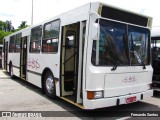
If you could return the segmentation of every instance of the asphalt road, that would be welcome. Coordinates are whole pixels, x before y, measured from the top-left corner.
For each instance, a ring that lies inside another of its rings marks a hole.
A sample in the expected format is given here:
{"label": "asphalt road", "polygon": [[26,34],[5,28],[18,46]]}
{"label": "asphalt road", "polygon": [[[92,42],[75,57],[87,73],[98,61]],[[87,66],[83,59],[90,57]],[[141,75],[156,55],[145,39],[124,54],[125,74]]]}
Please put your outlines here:
{"label": "asphalt road", "polygon": [[[54,100],[49,99],[46,95],[42,94],[40,89],[37,87],[28,83],[23,80],[17,78],[12,80],[13,79],[5,78],[0,78],[0,111],[24,111],[31,111],[29,112],[36,111],[51,111],[43,114],[54,116],[54,118],[52,117],[46,117],[40,118],[36,117],[24,118],[26,119],[33,120],[38,119],[36,120],[44,119],[42,120],[51,119],[72,119],[87,119],[85,120],[92,119],[102,119],[107,120],[105,119],[112,120],[117,119],[122,120],[129,119],[136,119],[134,120],[140,119],[159,120],[160,116],[158,117],[132,117],[128,115],[128,111],[135,113],[135,111],[149,111],[149,113],[155,113],[155,111],[160,111],[160,93],[156,93],[154,97],[138,102],[126,105],[104,108],[90,111],[82,110],[75,106],[59,98],[58,98]],[[10,119],[15,120],[19,119],[20,120],[23,118],[19,117],[15,117],[14,115],[14,118],[4,117],[0,117],[0,120],[6,120]],[[117,114],[119,115],[120,113],[120,117],[116,116]],[[110,117],[106,116],[110,115]]]}

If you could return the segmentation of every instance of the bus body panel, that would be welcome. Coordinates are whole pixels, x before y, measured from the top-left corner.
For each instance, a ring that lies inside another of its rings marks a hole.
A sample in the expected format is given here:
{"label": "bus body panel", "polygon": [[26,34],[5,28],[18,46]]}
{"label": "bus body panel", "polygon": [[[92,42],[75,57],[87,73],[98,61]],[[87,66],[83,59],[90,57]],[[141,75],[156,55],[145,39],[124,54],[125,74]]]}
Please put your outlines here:
{"label": "bus body panel", "polygon": [[151,82],[149,78],[148,80],[148,72],[139,72],[137,73],[127,73],[123,74],[125,73],[113,74],[106,74],[105,79],[104,93],[104,97],[110,97],[122,95],[130,94],[146,91],[151,88],[150,87],[149,83],[150,84]]}
{"label": "bus body panel", "polygon": [[[108,107],[120,105],[125,104],[130,104],[126,102],[126,100],[127,98],[136,97],[136,101],[134,102],[142,100],[142,96],[141,98],[142,95],[144,100],[145,99],[149,97],[153,96],[153,90],[147,90],[149,91],[141,92],[142,93],[137,93],[130,95],[119,96],[107,98],[102,99],[86,100],[84,104],[84,109],[94,109]],[[117,102],[118,101],[120,102]]]}
{"label": "bus body panel", "polygon": [[20,75],[19,68],[20,70],[20,53],[9,53],[8,56],[8,63],[10,64],[11,63],[13,67],[13,71],[14,75],[19,77]]}
{"label": "bus body panel", "polygon": [[[30,53],[29,55],[28,53],[28,61],[27,65],[28,73],[27,71],[28,75],[28,82],[29,82],[41,88],[42,88],[41,82],[42,74],[45,68],[47,68],[52,72],[54,77],[57,78],[59,78],[59,55],[58,53],[54,54],[47,54],[47,58],[45,53],[35,54]],[[56,89],[58,89],[56,93],[57,96],[59,96],[59,86],[58,88],[59,84],[57,82],[56,84]]]}
{"label": "bus body panel", "polygon": [[[93,109],[100,108],[103,106],[107,107],[109,106],[113,106],[117,105],[117,99],[121,99],[119,104],[127,104],[124,101],[125,98],[135,96],[137,101],[141,100],[141,99],[153,96],[153,90],[151,90],[152,77],[153,71],[151,65],[146,65],[144,70],[142,65],[136,66],[117,66],[116,70],[110,70],[115,66],[94,66],[91,62],[93,40],[92,37],[92,31],[90,30],[89,33],[87,53],[86,74],[85,82],[84,99],[84,105],[85,109]],[[101,98],[90,100],[87,98],[90,91],[96,92],[97,91],[102,92],[102,98]],[[89,29],[93,29],[92,28],[93,24],[98,18],[93,12],[90,16],[90,20]],[[141,98],[141,94],[146,97]],[[127,23],[123,22],[125,23],[123,24],[129,24]],[[97,10],[94,11],[98,11],[98,8]],[[92,101],[93,103],[90,102]]]}
{"label": "bus body panel", "polygon": [[[59,61],[59,56],[56,54],[48,54],[46,58],[45,53],[43,54],[44,53],[36,54],[32,54],[32,53],[28,55],[28,62],[27,66],[29,71],[32,71],[36,73],[42,74],[42,73],[45,68],[49,68],[52,72],[53,71],[54,78],[55,76],[56,78],[59,77],[59,63],[58,65]],[[51,61],[53,62],[50,62]]]}
{"label": "bus body panel", "polygon": [[27,79],[28,82],[33,84],[40,88],[42,88],[41,81],[41,75],[38,75],[34,73],[28,72],[27,71],[27,75],[28,81]]}
{"label": "bus body panel", "polygon": [[[112,67],[96,67],[91,65],[89,68],[88,75],[89,82],[88,80],[87,82],[87,86],[88,90],[94,90],[96,87],[97,85],[97,89],[103,89],[104,85],[108,85],[105,87],[109,88],[116,87],[122,87],[122,85],[127,86],[131,85],[146,84],[150,84],[153,72],[152,67],[151,65],[147,66],[146,67],[147,70],[143,70],[142,66],[129,67],[117,67],[117,70],[115,71],[111,71]],[[88,83],[93,82],[95,85],[92,86],[92,85]],[[144,76],[144,80],[140,80],[143,78]],[[131,78],[129,79],[128,77],[133,77]],[[119,81],[120,77],[122,79]],[[126,77],[128,78],[126,81]],[[124,84],[122,83],[126,83],[126,85]],[[135,75],[136,78],[134,78]]]}
{"label": "bus body panel", "polygon": [[84,5],[76,9],[74,9],[66,13],[64,13],[60,15],[61,17],[60,16],[61,22],[61,26],[67,25],[81,21],[87,20],[88,18],[91,4],[88,4]]}

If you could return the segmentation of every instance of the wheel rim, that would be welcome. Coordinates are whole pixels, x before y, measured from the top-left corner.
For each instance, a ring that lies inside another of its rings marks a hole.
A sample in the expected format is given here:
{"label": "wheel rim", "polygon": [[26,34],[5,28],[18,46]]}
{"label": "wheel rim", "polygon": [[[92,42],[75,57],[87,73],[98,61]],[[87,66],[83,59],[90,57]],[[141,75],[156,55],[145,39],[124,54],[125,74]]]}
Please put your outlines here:
{"label": "wheel rim", "polygon": [[53,78],[50,76],[48,76],[46,80],[46,86],[47,90],[49,93],[53,93],[54,84],[53,83]]}

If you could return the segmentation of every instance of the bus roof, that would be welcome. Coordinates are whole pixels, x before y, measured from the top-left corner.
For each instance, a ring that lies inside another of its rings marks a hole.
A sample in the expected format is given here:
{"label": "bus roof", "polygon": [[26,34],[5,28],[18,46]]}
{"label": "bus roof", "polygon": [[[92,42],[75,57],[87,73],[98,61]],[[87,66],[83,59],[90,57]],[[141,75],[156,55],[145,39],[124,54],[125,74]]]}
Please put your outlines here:
{"label": "bus roof", "polygon": [[136,12],[126,9],[112,5],[101,2],[98,2],[101,4],[105,6],[107,6],[120,10],[131,13],[133,14],[142,16],[147,18],[151,18],[152,20],[152,18],[153,17],[149,16]]}
{"label": "bus roof", "polygon": [[62,20],[61,21],[61,26],[68,25],[66,24],[70,24],[80,21],[82,21],[88,18],[89,11],[93,11],[99,13],[97,14],[102,14],[98,12],[101,8],[103,6],[109,7],[117,10],[123,11],[127,13],[130,13],[134,15],[141,16],[147,19],[148,21],[147,20],[147,25],[150,29],[152,22],[152,18],[135,12],[123,9],[123,8],[113,6],[105,3],[99,2],[91,2],[89,3],[88,3],[84,5],[79,7],[66,12],[59,15],[51,18],[47,20],[37,24],[33,25],[30,26],[26,28],[11,34],[6,37],[8,37],[18,33],[23,32],[24,35],[29,34],[31,28],[32,29],[34,27],[41,25],[43,25],[48,22],[58,19]]}
{"label": "bus roof", "polygon": [[[63,20],[62,24],[64,25],[69,23],[66,23],[68,18],[70,23],[71,21],[72,20],[77,19],[77,21],[76,22],[80,20],[81,19],[82,19],[81,17],[85,18],[89,16],[87,16],[90,10],[91,11],[97,12],[98,14],[101,14],[99,13],[98,13],[99,11],[99,8],[100,10],[102,6],[106,6],[112,8],[122,11],[133,14],[134,15],[141,16],[143,17],[151,20],[150,22],[151,22],[149,26],[151,27],[152,22],[152,17],[147,16],[139,13],[135,12],[125,9],[111,5],[101,2],[92,2],[85,4],[79,7],[72,9],[57,16],[51,18],[36,25],[33,26],[35,26],[46,23],[47,22],[49,22],[53,20],[61,18],[59,19]],[[76,17],[77,16],[79,17]]]}

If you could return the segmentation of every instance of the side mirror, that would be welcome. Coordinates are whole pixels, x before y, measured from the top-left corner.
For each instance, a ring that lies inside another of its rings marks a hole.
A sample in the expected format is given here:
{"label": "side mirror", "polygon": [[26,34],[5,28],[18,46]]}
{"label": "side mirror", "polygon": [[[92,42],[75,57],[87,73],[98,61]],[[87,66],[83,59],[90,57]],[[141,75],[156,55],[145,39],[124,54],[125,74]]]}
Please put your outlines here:
{"label": "side mirror", "polygon": [[91,39],[94,40],[99,40],[100,27],[98,23],[93,23],[92,27],[91,28]]}

